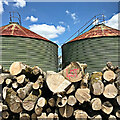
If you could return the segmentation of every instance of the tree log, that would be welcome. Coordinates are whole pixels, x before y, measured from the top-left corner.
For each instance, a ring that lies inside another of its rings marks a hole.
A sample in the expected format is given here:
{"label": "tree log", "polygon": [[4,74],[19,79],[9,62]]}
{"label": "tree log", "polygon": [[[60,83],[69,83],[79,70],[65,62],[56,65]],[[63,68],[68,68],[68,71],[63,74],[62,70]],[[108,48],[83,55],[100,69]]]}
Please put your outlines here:
{"label": "tree log", "polygon": [[2,92],[3,96],[4,101],[6,99],[7,91],[8,87],[4,87]]}
{"label": "tree log", "polygon": [[118,68],[118,66],[113,66],[112,62],[107,62],[107,64],[106,64],[109,69],[113,71],[116,71]]}
{"label": "tree log", "polygon": [[43,79],[41,75],[40,75],[37,80],[33,85],[33,89],[38,89],[43,87],[44,77]]}
{"label": "tree log", "polygon": [[20,120],[30,120],[30,118],[29,114],[25,113],[20,113]]}
{"label": "tree log", "polygon": [[17,94],[12,88],[8,88],[7,91],[6,97],[5,101],[6,101],[10,109],[13,113],[18,113],[22,112],[22,108],[21,105],[22,101],[19,99],[20,98],[15,95]]}
{"label": "tree log", "polygon": [[98,98],[93,98],[91,101],[92,109],[95,110],[100,110],[102,106],[101,100]]}
{"label": "tree log", "polygon": [[100,115],[94,115],[94,116],[89,119],[91,120],[102,120],[102,116]]}
{"label": "tree log", "polygon": [[39,91],[39,95],[32,94],[34,93],[32,91],[29,95],[29,96],[24,99],[23,104],[22,104],[24,109],[28,111],[34,110],[33,109],[35,106],[35,104],[37,100],[40,96],[41,95],[41,91]]}
{"label": "tree log", "polygon": [[23,99],[27,96],[25,95],[29,95],[30,91],[31,93],[33,83],[32,82],[28,82],[25,87],[21,88],[20,87],[17,91],[18,95],[21,99]]}
{"label": "tree log", "polygon": [[12,88],[17,89],[18,87],[18,83],[16,81],[12,83]]}
{"label": "tree log", "polygon": [[116,117],[119,118],[120,118],[120,111],[119,109],[116,113]]}
{"label": "tree log", "polygon": [[68,103],[70,106],[74,106],[77,102],[76,98],[72,95],[71,94],[68,98]]}
{"label": "tree log", "polygon": [[75,91],[75,96],[77,100],[81,103],[83,103],[85,101],[90,101],[91,98],[90,91],[88,88],[82,89],[78,88],[76,92]]}
{"label": "tree log", "polygon": [[74,84],[72,84],[69,86],[68,87],[66,90],[66,94],[70,94],[75,91],[75,87]]}
{"label": "tree log", "polygon": [[88,86],[89,73],[86,73],[86,74],[83,78],[81,82],[81,88],[87,88]]}
{"label": "tree log", "polygon": [[32,73],[35,75],[42,74],[42,71],[38,66],[34,66],[32,69]]}
{"label": "tree log", "polygon": [[103,77],[106,81],[110,82],[108,81],[112,81],[115,80],[116,76],[116,75],[113,71],[109,70],[110,71],[105,71],[103,75]]}
{"label": "tree log", "polygon": [[31,120],[37,120],[37,115],[34,113],[32,113],[31,118]]}
{"label": "tree log", "polygon": [[47,119],[47,117],[46,113],[42,113],[40,117],[39,115],[37,118],[39,120],[43,120]]}
{"label": "tree log", "polygon": [[61,75],[57,73],[53,73],[51,74],[47,74],[47,79],[46,80],[48,87],[53,93],[57,93],[64,92],[67,87],[71,84],[71,82],[67,80]]}
{"label": "tree log", "polygon": [[108,119],[109,120],[117,120],[115,116],[114,115],[110,115]]}
{"label": "tree log", "polygon": [[25,75],[21,75],[16,78],[17,79],[17,83],[21,84],[24,83],[26,75],[25,77]]}
{"label": "tree log", "polygon": [[46,99],[44,97],[40,97],[37,102],[37,105],[40,107],[44,107],[47,103]]}
{"label": "tree log", "polygon": [[24,65],[20,62],[15,62],[13,63],[12,63],[9,70],[11,75],[17,75],[21,73],[24,68],[25,70],[25,65]]}
{"label": "tree log", "polygon": [[2,111],[7,111],[8,110],[8,106],[6,105],[2,105]]}
{"label": "tree log", "polygon": [[41,115],[41,114],[43,110],[43,108],[38,106],[37,104],[35,107],[35,111],[36,115],[39,115],[37,116]]}
{"label": "tree log", "polygon": [[10,79],[6,79],[5,83],[6,83],[7,86],[11,84],[12,82],[12,80]]}
{"label": "tree log", "polygon": [[71,82],[77,82],[81,80],[83,76],[83,72],[80,66],[77,62],[70,62],[72,63],[68,65],[63,71],[63,73],[62,73],[65,78]]}
{"label": "tree log", "polygon": [[56,102],[54,98],[50,98],[48,101],[48,104],[52,107],[54,107],[56,103]]}
{"label": "tree log", "polygon": [[102,107],[102,111],[107,114],[109,114],[113,111],[113,107],[112,104],[108,101],[107,101],[103,103]]}
{"label": "tree log", "polygon": [[104,89],[103,95],[107,98],[115,98],[117,96],[118,92],[118,91],[114,84],[109,84],[105,86],[105,91]]}
{"label": "tree log", "polygon": [[2,118],[4,119],[8,119],[9,117],[9,112],[7,111],[3,111],[2,114]]}
{"label": "tree log", "polygon": [[88,116],[88,115],[85,111],[81,110],[75,110],[74,113],[75,119],[78,120],[87,120]]}
{"label": "tree log", "polygon": [[59,112],[62,117],[68,118],[72,116],[74,110],[73,107],[69,106],[70,105],[66,105],[63,107],[59,108]]}
{"label": "tree log", "polygon": [[6,79],[11,75],[7,73],[1,73],[0,76],[0,84],[4,84],[3,83],[5,80]]}
{"label": "tree log", "polygon": [[117,97],[117,102],[119,106],[120,104],[120,95],[118,96]]}
{"label": "tree log", "polygon": [[62,97],[58,97],[57,100],[57,106],[60,107],[64,107],[67,103],[67,97],[65,95],[64,97],[60,98]]}
{"label": "tree log", "polygon": [[95,72],[93,73],[92,74],[90,79],[91,81],[91,90],[94,95],[101,95],[103,93],[104,89],[104,85],[102,81],[102,73],[100,72]]}

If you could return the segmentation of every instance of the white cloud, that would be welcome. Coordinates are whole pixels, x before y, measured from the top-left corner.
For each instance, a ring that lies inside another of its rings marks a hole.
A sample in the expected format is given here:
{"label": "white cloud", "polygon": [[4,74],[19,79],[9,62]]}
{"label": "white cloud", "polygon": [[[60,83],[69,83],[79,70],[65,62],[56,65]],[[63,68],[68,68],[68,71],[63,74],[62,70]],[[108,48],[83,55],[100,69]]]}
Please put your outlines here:
{"label": "white cloud", "polygon": [[6,0],[2,1],[7,5],[8,5],[8,1]]}
{"label": "white cloud", "polygon": [[65,27],[59,26],[55,27],[54,25],[40,24],[35,24],[28,27],[30,27],[30,31],[31,30],[42,36],[47,38],[50,39],[58,37],[59,35],[65,32]]}
{"label": "white cloud", "polygon": [[27,16],[25,20],[30,20],[32,22],[37,22],[38,20],[38,18],[33,17],[35,16],[29,16],[31,17]]}
{"label": "white cloud", "polygon": [[67,9],[66,12],[68,15],[70,13]]}
{"label": "white cloud", "polygon": [[14,2],[17,2],[13,5],[19,8],[20,7],[25,7],[26,5],[26,1],[24,0],[14,0]]}
{"label": "white cloud", "polygon": [[70,15],[74,22],[74,24],[79,23],[80,22],[77,15],[75,14],[77,13],[71,13],[70,11],[66,10],[66,14]]}
{"label": "white cloud", "polygon": [[73,20],[76,20],[76,14],[74,13],[72,13],[71,16]]}
{"label": "white cloud", "polygon": [[2,1],[0,1],[0,14],[2,14],[4,12],[3,5]]}
{"label": "white cloud", "polygon": [[[105,22],[106,25],[113,28],[118,29],[120,30],[120,28],[117,28],[120,26],[118,26],[120,23],[119,24],[120,21],[118,19],[120,19],[120,14],[119,12],[118,14],[116,14],[110,19]],[[118,18],[118,17],[119,17],[119,18]]]}

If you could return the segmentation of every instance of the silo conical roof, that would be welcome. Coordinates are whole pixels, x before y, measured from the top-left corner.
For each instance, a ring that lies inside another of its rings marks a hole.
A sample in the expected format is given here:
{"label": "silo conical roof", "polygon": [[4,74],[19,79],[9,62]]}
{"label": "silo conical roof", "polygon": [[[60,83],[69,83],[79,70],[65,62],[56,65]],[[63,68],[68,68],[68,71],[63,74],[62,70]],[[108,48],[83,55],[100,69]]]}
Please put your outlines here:
{"label": "silo conical roof", "polygon": [[20,25],[16,23],[13,23],[0,27],[0,35],[5,36],[17,36],[21,37],[19,36],[24,37],[32,38],[41,39],[46,41],[50,41],[49,40],[31,31]]}
{"label": "silo conical roof", "polygon": [[93,27],[88,31],[77,37],[76,37],[73,39],[69,41],[68,42],[68,43],[71,42],[84,39],[91,38],[99,37],[110,36],[120,36],[120,30],[115,29],[107,26],[103,24],[100,24],[96,25]]}

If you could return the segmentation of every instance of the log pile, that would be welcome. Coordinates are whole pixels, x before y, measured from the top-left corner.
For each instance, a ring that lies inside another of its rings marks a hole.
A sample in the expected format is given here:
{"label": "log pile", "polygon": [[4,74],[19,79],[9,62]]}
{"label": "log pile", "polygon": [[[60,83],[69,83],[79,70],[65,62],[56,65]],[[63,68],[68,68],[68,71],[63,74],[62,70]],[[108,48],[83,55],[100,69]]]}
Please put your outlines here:
{"label": "log pile", "polygon": [[113,66],[111,62],[108,62],[104,68],[100,72],[86,73],[85,70],[87,68],[87,64],[82,64],[78,62],[73,62],[61,71],[57,73],[53,71],[49,71],[45,72],[37,66],[31,67],[20,62],[15,62],[11,65],[9,70],[4,70],[2,66],[0,66],[0,83],[2,90],[0,104],[0,111],[2,115],[0,119],[7,120],[35,120],[50,119],[48,120],[58,119],[62,120],[64,119],[79,120],[77,119],[83,120],[81,119],[88,120],[108,120],[113,119],[115,120],[120,119],[120,70],[118,66]]}

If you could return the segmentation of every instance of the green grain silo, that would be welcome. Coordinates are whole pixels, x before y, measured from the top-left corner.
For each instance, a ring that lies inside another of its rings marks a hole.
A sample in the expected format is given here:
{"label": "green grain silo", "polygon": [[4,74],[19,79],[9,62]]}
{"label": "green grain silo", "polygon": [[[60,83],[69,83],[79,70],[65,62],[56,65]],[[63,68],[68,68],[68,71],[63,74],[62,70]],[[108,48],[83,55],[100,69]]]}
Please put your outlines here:
{"label": "green grain silo", "polygon": [[113,64],[114,65],[118,65],[119,61],[120,63],[119,57],[120,53],[119,48],[119,42],[118,42],[120,38],[120,31],[116,29],[114,29],[103,24],[99,24],[95,26],[88,31],[70,41],[66,43],[62,46],[62,56],[63,68],[69,64],[70,62],[74,61],[78,61],[82,63],[87,63],[88,67],[87,70],[88,72],[99,71],[104,67],[107,61],[111,61]]}
{"label": "green grain silo", "polygon": [[1,64],[7,69],[10,67],[11,63],[16,61],[20,61],[28,65],[33,66],[37,65],[43,69],[45,71],[57,71],[58,69],[58,46],[54,43],[43,37],[25,28],[18,24],[13,22],[14,23],[9,24],[5,26],[0,27],[0,37],[2,40],[0,47],[2,51],[2,57]]}

